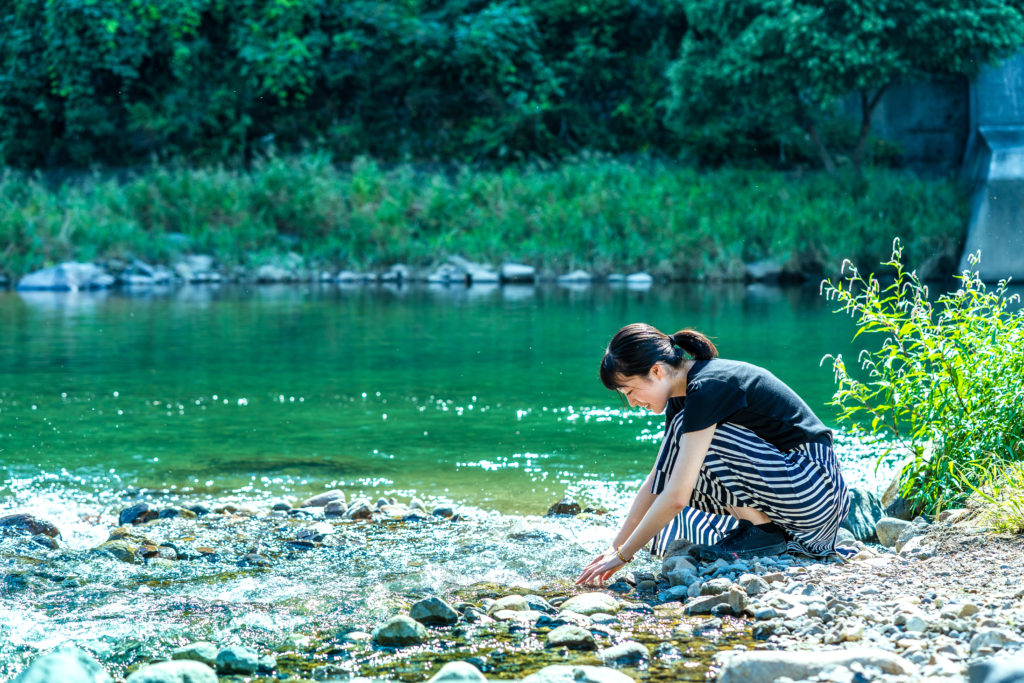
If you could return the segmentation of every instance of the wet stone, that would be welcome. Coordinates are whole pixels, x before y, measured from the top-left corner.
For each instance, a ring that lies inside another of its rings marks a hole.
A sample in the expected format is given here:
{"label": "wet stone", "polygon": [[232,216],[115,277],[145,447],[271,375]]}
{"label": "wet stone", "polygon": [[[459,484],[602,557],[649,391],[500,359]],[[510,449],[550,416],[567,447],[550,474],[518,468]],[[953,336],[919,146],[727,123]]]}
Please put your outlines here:
{"label": "wet stone", "polygon": [[58,542],[53,538],[47,535],[42,534],[34,535],[31,540],[32,544],[46,549],[55,550],[59,548]]}
{"label": "wet stone", "polygon": [[591,592],[581,594],[571,598],[561,605],[562,611],[570,611],[589,616],[589,615],[600,612],[611,614],[616,614],[620,611],[620,607],[616,599],[604,593]]}
{"label": "wet stone", "polygon": [[186,509],[194,513],[198,516],[206,515],[211,513],[210,508],[204,505],[200,504],[194,504],[185,506],[185,510]]}
{"label": "wet stone", "polygon": [[59,530],[54,524],[33,515],[24,513],[20,513],[0,517],[0,536],[9,535],[21,535],[34,536],[41,535],[53,538],[61,535]]}
{"label": "wet stone", "polygon": [[522,596],[529,606],[530,609],[550,614],[555,614],[558,610],[553,605],[544,598],[537,595],[529,594]]}
{"label": "wet stone", "polygon": [[522,679],[522,683],[633,683],[633,679],[619,671],[611,668],[586,665],[550,665]]}
{"label": "wet stone", "polygon": [[104,554],[126,563],[133,564],[138,564],[137,547],[125,540],[115,540],[106,542],[95,548],[91,552],[99,554]]}
{"label": "wet stone", "polygon": [[272,505],[271,510],[274,511],[287,511],[291,509],[291,505],[284,501],[277,501]]}
{"label": "wet stone", "polygon": [[159,512],[154,506],[146,502],[140,502],[125,509],[120,512],[118,524],[123,525],[131,524],[136,525],[144,523],[158,518]]}
{"label": "wet stone", "polygon": [[433,516],[452,519],[455,514],[453,508],[449,506],[438,506],[433,509],[431,513]]}
{"label": "wet stone", "polygon": [[372,518],[374,509],[366,499],[362,498],[352,501],[345,514],[346,518],[354,520],[364,520]]}
{"label": "wet stone", "polygon": [[580,514],[581,510],[580,506],[575,500],[567,496],[550,506],[546,516],[574,516]]}
{"label": "wet stone", "polygon": [[171,658],[175,660],[190,660],[199,662],[215,668],[219,649],[215,644],[208,642],[202,641],[193,643],[179,648],[171,652]]}
{"label": "wet stone", "polygon": [[213,668],[197,661],[171,661],[158,663],[146,666],[133,673],[126,679],[126,683],[217,683],[217,675]]}
{"label": "wet stone", "polygon": [[428,681],[428,683],[482,683],[486,681],[485,677],[478,668],[469,662],[461,661],[455,661],[447,663],[433,676]]}
{"label": "wet stone", "polygon": [[86,652],[74,646],[61,646],[52,652],[37,658],[15,679],[13,683],[104,683],[114,683],[112,679],[99,662]]}
{"label": "wet stone", "polygon": [[346,497],[343,491],[335,489],[314,496],[302,502],[299,507],[304,508],[311,508],[324,507],[331,502],[337,501],[346,502]]}
{"label": "wet stone", "polygon": [[549,648],[565,648],[573,650],[597,650],[597,643],[593,636],[589,631],[574,625],[564,625],[554,629],[547,635],[545,646]]}
{"label": "wet stone", "polygon": [[423,625],[411,618],[403,615],[399,615],[391,618],[373,632],[372,640],[378,645],[390,647],[413,645],[425,642],[430,636]]}
{"label": "wet stone", "polygon": [[487,609],[488,616],[492,616],[497,612],[503,610],[508,610],[525,611],[531,609],[529,602],[523,596],[517,595],[509,595],[501,598],[493,602]]}
{"label": "wet stone", "polygon": [[257,652],[248,647],[236,645],[221,649],[217,654],[216,665],[217,672],[223,674],[253,674],[259,669],[259,656]]}
{"label": "wet stone", "polygon": [[458,620],[460,615],[454,608],[445,601],[436,597],[431,597],[417,602],[412,605],[409,616],[413,619],[425,625],[443,625],[447,626],[455,624]]}
{"label": "wet stone", "polygon": [[650,653],[647,647],[640,643],[635,641],[626,641],[617,645],[600,650],[598,654],[604,663],[619,666],[625,666],[633,665],[650,660]]}
{"label": "wet stone", "polygon": [[337,517],[344,516],[348,509],[347,504],[343,501],[332,501],[323,507],[324,515],[327,517]]}

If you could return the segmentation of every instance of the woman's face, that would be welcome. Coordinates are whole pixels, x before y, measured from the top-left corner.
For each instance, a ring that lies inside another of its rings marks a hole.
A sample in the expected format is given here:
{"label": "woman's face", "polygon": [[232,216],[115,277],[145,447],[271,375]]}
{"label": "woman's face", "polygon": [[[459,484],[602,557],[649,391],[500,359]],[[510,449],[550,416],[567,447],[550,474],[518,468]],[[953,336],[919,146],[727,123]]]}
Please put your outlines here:
{"label": "woman's face", "polygon": [[664,367],[660,363],[653,366],[647,376],[633,376],[624,378],[619,390],[627,400],[630,406],[639,406],[657,414],[664,413],[671,394],[671,385]]}

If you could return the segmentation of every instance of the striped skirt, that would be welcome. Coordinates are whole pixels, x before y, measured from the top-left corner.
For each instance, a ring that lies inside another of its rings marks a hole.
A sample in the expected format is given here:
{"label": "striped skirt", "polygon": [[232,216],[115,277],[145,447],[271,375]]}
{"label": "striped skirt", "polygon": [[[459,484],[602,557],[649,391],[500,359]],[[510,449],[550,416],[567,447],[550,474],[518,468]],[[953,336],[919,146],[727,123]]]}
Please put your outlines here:
{"label": "striped skirt", "polygon": [[[762,512],[786,531],[789,537],[789,550],[812,556],[825,556],[837,553],[836,539],[839,528],[849,512],[850,496],[831,444],[817,442],[804,444],[790,451],[782,452],[747,428],[725,422],[717,427],[693,491],[689,505],[653,539],[651,554],[663,556],[670,542],[680,539],[697,544],[713,545],[738,524],[738,520],[729,514],[728,507],[750,507]],[[681,412],[668,427],[659,453],[652,493],[660,494],[675,466],[682,439],[682,416]]]}

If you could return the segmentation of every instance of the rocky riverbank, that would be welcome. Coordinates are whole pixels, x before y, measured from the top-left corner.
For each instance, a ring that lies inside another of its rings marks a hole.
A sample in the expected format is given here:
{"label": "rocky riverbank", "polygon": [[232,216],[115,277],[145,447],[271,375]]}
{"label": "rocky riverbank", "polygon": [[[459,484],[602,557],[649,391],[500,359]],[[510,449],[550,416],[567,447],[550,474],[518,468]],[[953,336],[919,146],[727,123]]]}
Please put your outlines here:
{"label": "rocky riverbank", "polygon": [[[499,266],[476,263],[460,257],[449,257],[428,268],[415,268],[400,263],[383,270],[358,272],[322,264],[309,263],[298,254],[289,253],[272,258],[258,266],[225,268],[209,255],[190,255],[170,265],[152,265],[139,261],[67,262],[27,274],[17,280],[14,287],[21,291],[74,291],[116,288],[136,289],[225,282],[263,284],[316,282],[349,285],[428,283],[438,285],[464,285],[532,284],[539,282],[551,282],[576,287],[598,282],[635,288],[648,288],[657,280],[666,282],[675,279],[664,275],[657,278],[648,272],[618,273],[595,273],[579,269],[561,273],[539,269],[523,263],[505,263]],[[767,261],[745,264],[742,274],[726,279],[770,283],[803,281],[784,270],[783,264]],[[7,286],[8,280],[0,278],[0,287]]]}
{"label": "rocky riverbank", "polygon": [[[409,595],[354,623],[300,629],[272,643],[249,629],[217,639],[172,638],[121,651],[91,652],[70,645],[36,655],[15,680],[25,683],[61,679],[72,683],[126,678],[133,683],[193,681],[341,680],[356,676],[402,681],[520,679],[534,683],[696,680],[745,681],[962,681],[1008,681],[985,667],[1024,672],[1024,538],[992,535],[970,511],[951,511],[934,521],[881,518],[871,530],[882,543],[868,544],[846,537],[860,552],[850,561],[820,561],[788,555],[748,561],[701,563],[690,558],[683,543],[661,564],[626,572],[605,589],[574,589],[569,575],[530,591],[489,581],[473,583],[432,595]],[[81,600],[88,592],[113,590],[119,566],[163,572],[159,580],[131,581],[138,597],[171,587],[189,567],[200,568],[212,582],[226,582],[244,574],[257,583],[278,581],[272,570],[287,563],[310,567],[325,557],[336,573],[349,572],[359,558],[390,552],[387,545],[368,542],[374,533],[402,528],[417,536],[442,535],[454,525],[473,525],[473,518],[450,506],[426,506],[420,501],[348,499],[336,490],[296,504],[287,501],[251,506],[200,503],[168,505],[142,500],[121,509],[106,539],[87,549],[69,549],[56,525],[24,512],[0,518],[5,600],[27,595],[44,604],[60,589]],[[604,523],[601,517],[565,502],[551,509],[551,524]],[[546,545],[556,540],[537,531],[512,534],[518,543]],[[67,557],[99,566],[97,576],[67,571]],[[183,614],[165,611],[149,618],[175,620]]]}

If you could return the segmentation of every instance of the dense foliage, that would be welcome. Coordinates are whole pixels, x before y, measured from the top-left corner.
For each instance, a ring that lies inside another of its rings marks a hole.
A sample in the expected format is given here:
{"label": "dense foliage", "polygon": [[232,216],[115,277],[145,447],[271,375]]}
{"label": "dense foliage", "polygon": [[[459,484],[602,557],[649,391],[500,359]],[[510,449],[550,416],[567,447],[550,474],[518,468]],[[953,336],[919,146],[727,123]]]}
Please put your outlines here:
{"label": "dense foliage", "polygon": [[[840,410],[839,419],[860,430],[897,439],[911,455],[901,471],[901,495],[929,514],[961,504],[973,491],[999,486],[1005,472],[1019,473],[1024,457],[1024,412],[1020,408],[1020,397],[1024,392],[1024,312],[1009,306],[1020,302],[1007,294],[1005,281],[989,292],[976,272],[966,271],[959,276],[959,288],[932,301],[916,274],[904,268],[901,245],[897,239],[891,258],[884,264],[895,276],[886,286],[875,275],[864,276],[850,263],[845,264],[843,277],[837,284],[827,283],[824,291],[854,317],[860,333],[879,342],[876,347],[861,354],[860,363],[867,376],[862,381],[848,371],[841,356],[833,359],[838,386],[833,402]],[[975,255],[971,262],[972,269],[978,262]]]}
{"label": "dense foliage", "polygon": [[[715,162],[759,156],[814,155],[827,170],[836,168],[836,151],[846,152],[857,167],[865,157],[872,113],[886,88],[898,81],[940,77],[972,77],[985,65],[1016,52],[1024,41],[1024,14],[1017,0],[945,0],[939,4],[925,0],[714,0],[684,0],[689,26],[678,60],[671,68],[670,122],[702,160]],[[860,125],[836,125],[840,100],[854,94],[859,99]]]}
{"label": "dense foliage", "polygon": [[346,160],[364,153],[382,159],[498,160],[551,159],[583,149],[625,153],[674,148],[659,107],[668,87],[663,74],[675,54],[686,26],[680,0],[122,0],[8,0],[0,5],[0,165],[33,168],[103,163],[124,166],[159,158],[247,162],[255,152],[292,151],[312,147]]}
{"label": "dense foliage", "polygon": [[563,163],[552,169],[510,167],[490,171],[467,167],[446,172],[426,172],[410,164],[387,168],[363,159],[340,169],[324,154],[257,160],[248,171],[220,167],[193,169],[163,166],[118,179],[95,176],[54,189],[32,176],[10,172],[0,176],[0,269],[13,276],[66,259],[140,258],[168,264],[181,253],[211,253],[223,264],[252,266],[292,249],[323,268],[377,268],[399,262],[425,267],[451,254],[493,263],[517,259],[557,272],[581,267],[600,272],[645,270],[679,279],[742,278],[746,262],[773,258],[793,276],[817,277],[834,271],[845,256],[879,260],[894,233],[906,237],[911,263],[920,264],[936,253],[956,254],[963,230],[965,208],[952,183],[920,180],[898,171],[871,171],[864,194],[844,193],[841,181],[823,174],[793,175],[761,170],[698,171],[664,163],[586,159]]}

